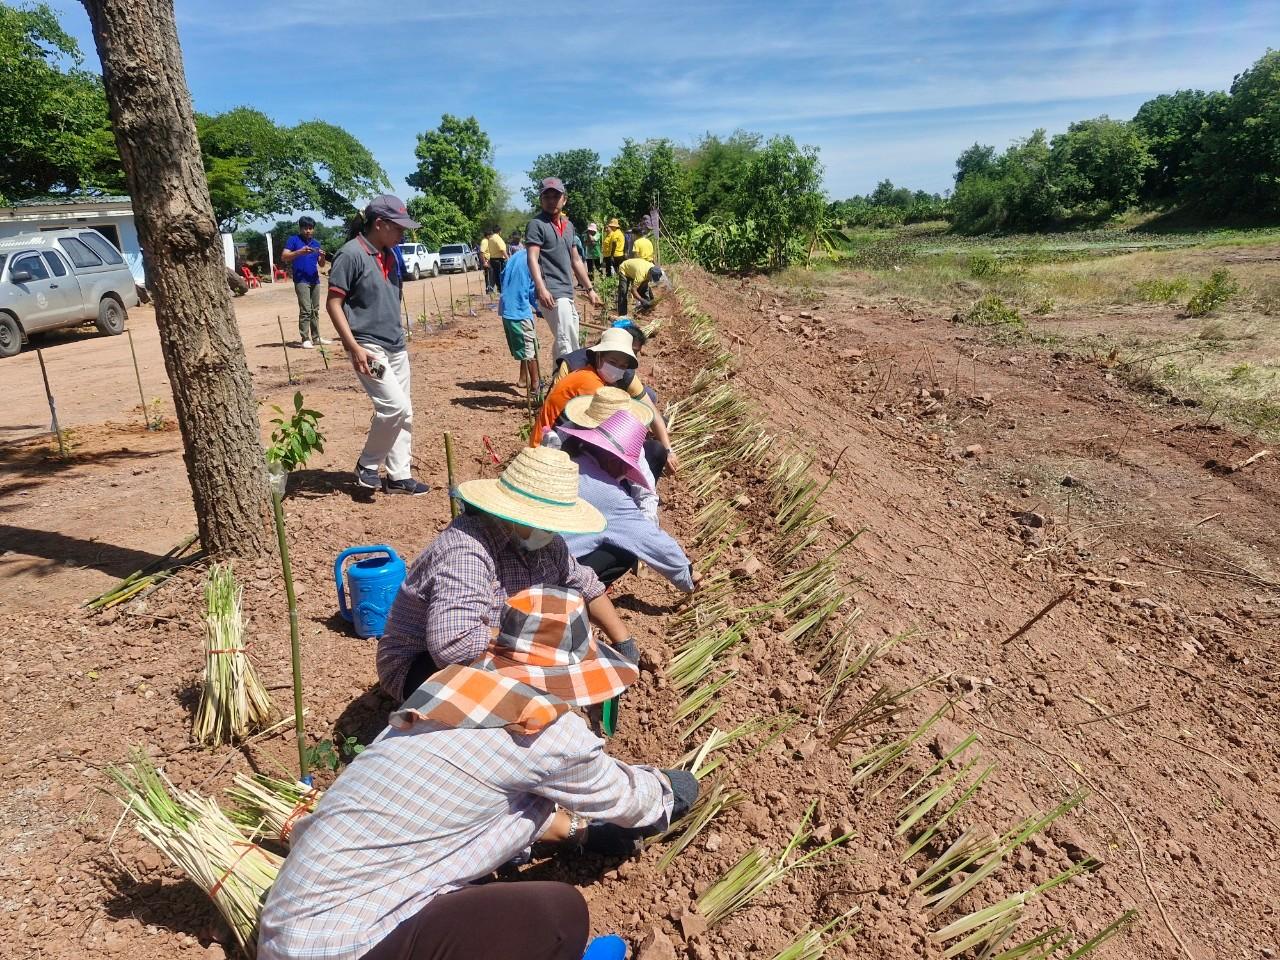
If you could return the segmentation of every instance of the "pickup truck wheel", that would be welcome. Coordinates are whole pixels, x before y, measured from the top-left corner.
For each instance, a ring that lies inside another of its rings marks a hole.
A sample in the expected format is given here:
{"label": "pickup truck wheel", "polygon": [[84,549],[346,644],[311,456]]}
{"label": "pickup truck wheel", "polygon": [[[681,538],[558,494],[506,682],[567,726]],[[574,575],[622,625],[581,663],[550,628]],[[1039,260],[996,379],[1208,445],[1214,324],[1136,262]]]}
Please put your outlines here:
{"label": "pickup truck wheel", "polygon": [[411,274],[412,280],[417,281],[421,279],[421,274],[420,267],[416,264],[413,269]]}
{"label": "pickup truck wheel", "polygon": [[96,323],[97,328],[106,335],[120,335],[124,330],[126,315],[124,308],[117,300],[109,296],[103,298],[99,305],[98,316]]}
{"label": "pickup truck wheel", "polygon": [[431,274],[433,278],[440,276],[440,267],[437,261],[432,267],[432,272]]}
{"label": "pickup truck wheel", "polygon": [[22,343],[22,333],[16,318],[6,313],[0,313],[0,357],[8,357],[13,356],[20,352]]}

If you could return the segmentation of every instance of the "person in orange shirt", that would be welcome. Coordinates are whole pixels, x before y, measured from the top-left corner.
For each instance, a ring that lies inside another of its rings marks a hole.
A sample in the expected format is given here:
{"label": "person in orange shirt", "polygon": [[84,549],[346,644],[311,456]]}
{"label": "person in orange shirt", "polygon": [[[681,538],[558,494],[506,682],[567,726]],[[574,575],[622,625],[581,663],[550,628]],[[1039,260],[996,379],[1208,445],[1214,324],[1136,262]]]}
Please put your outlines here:
{"label": "person in orange shirt", "polygon": [[663,419],[647,395],[638,375],[625,376],[638,366],[631,335],[626,329],[610,328],[603,332],[598,343],[588,349],[589,365],[560,378],[548,394],[536,420],[530,438],[530,446],[538,446],[560,420],[569,401],[575,397],[593,395],[602,388],[627,380],[626,393],[630,395],[633,413],[649,424],[652,435],[667,451],[666,465],[673,473],[679,470],[679,464],[670,448],[670,439]]}

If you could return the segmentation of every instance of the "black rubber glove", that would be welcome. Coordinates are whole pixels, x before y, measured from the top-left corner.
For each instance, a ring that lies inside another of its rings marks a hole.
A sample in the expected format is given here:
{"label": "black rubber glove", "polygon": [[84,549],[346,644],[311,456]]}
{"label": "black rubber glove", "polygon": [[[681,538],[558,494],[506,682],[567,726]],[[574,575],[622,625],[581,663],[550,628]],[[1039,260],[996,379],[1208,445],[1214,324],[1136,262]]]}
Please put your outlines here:
{"label": "black rubber glove", "polygon": [[673,807],[670,821],[674,823],[688,813],[698,799],[700,791],[699,781],[689,771],[683,770],[664,769],[662,772],[669,778],[674,795]]}

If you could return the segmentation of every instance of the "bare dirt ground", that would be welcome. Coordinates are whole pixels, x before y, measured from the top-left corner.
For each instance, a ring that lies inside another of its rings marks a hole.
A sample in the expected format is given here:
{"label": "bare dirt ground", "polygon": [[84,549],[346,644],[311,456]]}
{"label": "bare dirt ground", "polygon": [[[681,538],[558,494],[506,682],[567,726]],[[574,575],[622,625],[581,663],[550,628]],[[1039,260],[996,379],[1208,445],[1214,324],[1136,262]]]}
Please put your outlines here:
{"label": "bare dirt ground", "polygon": [[[775,744],[723,776],[745,796],[662,874],[653,849],[632,863],[546,862],[529,872],[582,882],[598,929],[649,943],[640,956],[735,957],[771,957],[798,933],[855,907],[858,929],[829,956],[941,957],[932,934],[959,913],[934,918],[907,885],[941,850],[935,843],[903,864],[906,841],[894,835],[902,790],[974,732],[974,752],[998,767],[944,836],[983,825],[998,833],[1086,788],[1085,802],[1022,847],[965,902],[968,910],[1000,901],[1092,856],[1102,867],[1032,901],[1015,942],[1056,924],[1085,938],[1133,907],[1140,919],[1099,953],[1109,957],[1274,957],[1278,930],[1277,639],[1280,635],[1280,466],[1274,457],[1232,474],[1205,465],[1242,462],[1259,445],[1197,414],[1127,392],[1100,366],[1034,346],[991,346],[941,310],[910,315],[839,286],[803,298],[763,282],[721,282],[682,270],[682,285],[739,359],[727,381],[751,401],[780,448],[812,451],[816,478],[834,477],[821,502],[835,518],[808,560],[866,528],[841,559],[838,577],[855,595],[858,644],[903,637],[822,712],[830,686],[818,662],[780,637],[787,624],[764,621],[734,658],[716,726],[789,711],[799,718]],[[141,424],[126,346],[119,338],[92,346],[126,350],[123,365],[50,350],[55,391],[78,441],[71,464],[51,459],[49,438],[16,439],[42,424],[41,388],[21,359],[5,362],[6,393],[16,391],[0,456],[0,609],[4,610],[0,839],[9,852],[0,871],[0,956],[22,958],[222,956],[224,937],[206,900],[117,821],[102,768],[143,744],[179,785],[218,791],[237,770],[288,771],[296,749],[287,732],[216,752],[190,747],[190,716],[201,667],[200,578],[192,571],[121,611],[89,616],[77,604],[170,547],[194,527],[175,431],[148,433]],[[354,639],[335,616],[331,566],[337,551],[355,543],[390,543],[409,559],[447,522],[446,496],[360,502],[350,497],[349,476],[369,409],[345,362],[295,350],[307,404],[325,412],[326,452],[298,479],[287,505],[302,610],[309,735],[372,737],[391,706],[374,691],[373,644]],[[442,429],[458,437],[463,477],[490,474],[516,449],[522,414],[498,322],[485,310],[413,340],[418,472],[443,486]],[[617,596],[654,666],[628,696],[615,749],[625,757],[669,765],[686,750],[670,720],[678,698],[663,675],[678,596],[657,582],[628,579]],[[753,844],[779,851],[812,802],[818,839],[852,833],[842,853],[797,875],[709,932],[687,913],[691,901]],[[288,625],[275,567],[270,561],[240,571],[251,649],[278,704],[288,704]],[[768,561],[775,534],[762,473],[726,463],[725,493],[747,495],[746,526],[715,565],[727,569],[754,555],[767,562],[733,594],[739,606],[776,594],[784,569]],[[236,301],[264,411],[289,397],[274,314],[293,315],[285,290]],[[645,376],[669,400],[681,397],[707,358],[689,343],[669,301],[662,334],[646,353]],[[942,718],[904,759],[899,782],[851,785],[851,763],[894,729],[906,733],[942,707]],[[929,679],[892,722],[829,748],[830,731],[883,687],[899,691]],[[688,541],[700,507],[679,480],[664,487],[666,525]],[[143,382],[162,371],[144,311],[131,319],[151,364]],[[1069,593],[1044,619],[1011,640],[1038,610]]]}

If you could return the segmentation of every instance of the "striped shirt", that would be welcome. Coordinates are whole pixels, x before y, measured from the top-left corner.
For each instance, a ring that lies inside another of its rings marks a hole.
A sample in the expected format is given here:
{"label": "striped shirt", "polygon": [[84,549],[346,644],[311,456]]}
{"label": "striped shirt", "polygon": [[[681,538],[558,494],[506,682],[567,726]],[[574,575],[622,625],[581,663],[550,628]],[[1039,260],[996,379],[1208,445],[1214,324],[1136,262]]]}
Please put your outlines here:
{"label": "striped shirt", "polygon": [[596,574],[573,559],[563,539],[557,535],[550,545],[531,553],[520,550],[503,528],[482,516],[463,514],[450,523],[414,562],[398,591],[377,649],[376,664],[381,687],[397,703],[406,696],[403,686],[413,658],[426,651],[438,667],[454,663],[469,664],[482,654],[497,630],[508,597],[531,587],[546,585],[577,589],[589,603],[605,591]]}
{"label": "striped shirt", "polygon": [[385,730],[376,742],[357,757],[324,795],[315,812],[301,821],[292,834],[290,852],[268,896],[259,926],[258,960],[356,960],[432,900],[487,875],[526,850],[547,828],[558,804],[594,820],[634,827],[668,823],[674,798],[667,779],[652,767],[627,765],[605,754],[603,741],[591,733],[580,716],[570,712],[536,735],[517,735],[498,729],[451,729],[432,722],[418,723],[408,732]]}

